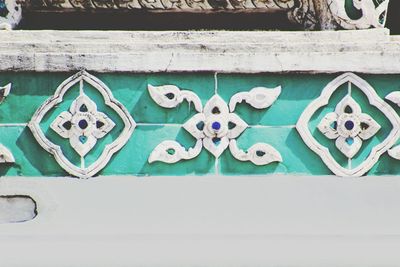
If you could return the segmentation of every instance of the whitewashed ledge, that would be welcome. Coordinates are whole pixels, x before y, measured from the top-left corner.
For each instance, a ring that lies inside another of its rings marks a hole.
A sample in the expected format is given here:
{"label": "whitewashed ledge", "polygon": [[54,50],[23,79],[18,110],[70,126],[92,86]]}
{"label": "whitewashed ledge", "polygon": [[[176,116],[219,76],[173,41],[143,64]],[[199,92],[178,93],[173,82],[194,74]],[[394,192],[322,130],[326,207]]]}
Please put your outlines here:
{"label": "whitewashed ledge", "polygon": [[0,71],[26,71],[49,72],[74,71],[81,69],[99,72],[185,72],[206,71],[231,73],[298,72],[325,73],[349,71],[367,73],[400,73],[400,37],[391,37],[388,29],[373,29],[369,30],[325,32],[288,32],[266,31],[237,32],[221,31],[165,32],[73,31],[0,31]]}
{"label": "whitewashed ledge", "polygon": [[0,194],[14,193],[29,195],[37,202],[38,216],[30,222],[0,225],[0,266],[5,267],[152,267],[189,267],[216,266],[220,267],[255,266],[271,267],[282,266],[309,267],[313,266],[334,267],[385,267],[400,266],[400,208],[400,182],[398,177],[371,177],[355,178],[284,176],[254,177],[115,177],[109,176],[83,180],[64,178],[1,178],[0,183]]}

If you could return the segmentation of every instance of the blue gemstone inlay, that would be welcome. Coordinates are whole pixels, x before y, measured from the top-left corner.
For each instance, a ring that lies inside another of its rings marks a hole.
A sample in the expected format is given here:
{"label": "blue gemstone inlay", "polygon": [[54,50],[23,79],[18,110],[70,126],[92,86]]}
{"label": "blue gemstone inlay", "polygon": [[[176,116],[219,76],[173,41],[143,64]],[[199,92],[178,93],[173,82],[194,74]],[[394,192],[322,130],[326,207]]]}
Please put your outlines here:
{"label": "blue gemstone inlay", "polygon": [[354,122],[350,120],[349,120],[345,122],[345,128],[348,130],[352,130],[354,127]]}
{"label": "blue gemstone inlay", "polygon": [[82,135],[83,136],[79,136],[79,141],[83,144],[85,144],[87,140],[87,137]]}
{"label": "blue gemstone inlay", "polygon": [[354,143],[354,139],[350,137],[345,140],[348,145],[352,145]]}
{"label": "blue gemstone inlay", "polygon": [[221,139],[216,137],[212,139],[213,143],[218,146],[220,143]]}
{"label": "blue gemstone inlay", "polygon": [[221,124],[218,122],[213,122],[212,125],[212,129],[217,130],[219,130],[221,128]]}
{"label": "blue gemstone inlay", "polygon": [[200,122],[196,124],[197,129],[201,131],[203,131],[204,127],[204,122]]}
{"label": "blue gemstone inlay", "polygon": [[88,124],[86,120],[80,120],[78,123],[79,127],[82,129],[86,129],[88,126]]}

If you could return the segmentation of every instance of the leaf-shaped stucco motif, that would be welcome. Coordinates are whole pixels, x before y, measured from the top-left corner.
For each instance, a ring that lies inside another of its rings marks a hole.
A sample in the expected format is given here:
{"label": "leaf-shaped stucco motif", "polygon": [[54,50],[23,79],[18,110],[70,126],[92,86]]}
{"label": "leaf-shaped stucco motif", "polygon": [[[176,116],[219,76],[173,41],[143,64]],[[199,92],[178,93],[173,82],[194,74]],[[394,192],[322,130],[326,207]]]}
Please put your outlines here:
{"label": "leaf-shaped stucco motif", "polygon": [[356,136],[358,137],[350,138],[352,137],[346,138],[342,136],[339,136],[336,140],[335,144],[336,146],[347,158],[352,159],[359,151],[362,145],[362,141],[360,137]]}
{"label": "leaf-shaped stucco motif", "polygon": [[232,96],[230,100],[229,108],[232,113],[235,109],[237,104],[244,101],[253,107],[257,109],[263,109],[268,107],[272,105],[277,99],[281,92],[281,86],[271,89],[263,87],[258,87],[254,88],[248,92],[240,92]]}
{"label": "leaf-shaped stucco motif", "polygon": [[11,83],[8,84],[3,87],[0,87],[0,103],[2,103],[9,94],[11,90],[11,85],[12,87]]}
{"label": "leaf-shaped stucco motif", "polygon": [[15,161],[13,154],[11,153],[9,149],[7,149],[4,145],[0,144],[0,163],[14,163]]}
{"label": "leaf-shaped stucco motif", "polygon": [[228,125],[229,131],[228,129],[227,137],[230,139],[234,139],[241,135],[247,128],[248,126],[248,124],[237,115],[234,113],[230,113],[228,116]]}
{"label": "leaf-shaped stucco motif", "polygon": [[213,115],[217,115],[226,116],[229,114],[229,110],[227,105],[223,99],[217,94],[216,94],[207,102],[204,108],[204,113],[206,117],[206,118]]}
{"label": "leaf-shaped stucco motif", "polygon": [[187,131],[193,136],[197,139],[201,139],[205,137],[204,132],[205,117],[203,113],[197,113],[185,123],[184,122],[183,128]]}
{"label": "leaf-shaped stucco motif", "polygon": [[193,148],[190,148],[186,151],[184,147],[179,144],[178,142],[170,140],[166,140],[159,144],[151,153],[148,159],[148,162],[151,163],[158,161],[169,163],[175,163],[183,159],[188,160],[197,157],[200,153],[202,149],[202,141],[198,140]]}
{"label": "leaf-shaped stucco motif", "polygon": [[229,139],[225,136],[226,137],[218,138],[213,138],[207,137],[203,139],[203,144],[206,149],[210,152],[217,158],[221,157],[220,156],[225,150],[228,147],[229,143]]}
{"label": "leaf-shaped stucco motif", "polygon": [[339,116],[346,113],[350,114],[359,115],[362,113],[361,107],[360,106],[350,95],[346,95],[337,105],[335,109],[335,113],[339,115]]}
{"label": "leaf-shaped stucco motif", "polygon": [[190,91],[184,90],[180,90],[177,86],[173,85],[153,86],[149,84],[148,86],[148,90],[151,97],[159,106],[166,108],[172,108],[176,107],[186,99],[189,103],[191,102],[195,105],[195,110],[202,113],[202,104],[200,98],[194,93]]}
{"label": "leaf-shaped stucco motif", "polygon": [[236,139],[230,140],[229,148],[233,156],[237,159],[241,161],[250,161],[256,165],[266,165],[273,162],[282,162],[282,158],[279,152],[269,144],[261,143],[257,143],[250,147],[246,152],[238,148]]}
{"label": "leaf-shaped stucco motif", "polygon": [[[72,118],[72,114],[69,112],[65,111],[61,113],[60,113],[51,124],[50,127],[53,130],[61,136],[61,137],[65,138],[69,138],[70,136],[70,129],[68,129],[66,127],[71,120]],[[68,127],[70,128],[72,126]]]}
{"label": "leaf-shaped stucco motif", "polygon": [[331,112],[325,115],[325,116],[318,125],[317,127],[321,133],[323,133],[327,138],[331,139],[335,139],[339,137],[339,135],[337,129],[337,122],[338,116],[335,112]]}
{"label": "leaf-shaped stucco motif", "polygon": [[364,140],[366,140],[370,138],[376,134],[381,128],[381,127],[372,117],[367,114],[364,114],[364,113],[360,115],[361,128],[361,132],[359,133],[359,137],[360,137]]}

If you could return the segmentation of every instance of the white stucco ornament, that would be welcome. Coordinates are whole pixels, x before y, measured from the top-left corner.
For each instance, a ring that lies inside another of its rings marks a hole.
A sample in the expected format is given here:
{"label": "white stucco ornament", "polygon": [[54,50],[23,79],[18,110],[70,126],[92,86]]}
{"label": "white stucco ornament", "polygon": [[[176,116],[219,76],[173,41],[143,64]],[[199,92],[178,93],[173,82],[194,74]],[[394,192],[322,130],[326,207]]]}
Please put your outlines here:
{"label": "white stucco ornament", "polygon": [[22,18],[22,11],[21,4],[17,3],[17,1],[15,0],[0,0],[0,30],[10,30],[16,27],[20,22]]}
{"label": "white stucco ornament", "polygon": [[4,146],[5,145],[0,144],[0,163],[14,163],[15,161],[13,154],[11,153],[9,149]]}
{"label": "white stucco ornament", "polygon": [[[184,123],[182,127],[194,137],[197,141],[194,148],[189,148],[187,151],[175,141],[164,141],[154,149],[149,158],[148,162],[160,161],[168,163],[174,163],[183,159],[187,160],[198,156],[201,151],[202,147],[209,151],[215,158],[219,158],[224,151],[229,147],[233,156],[239,160],[244,161],[250,161],[258,165],[264,165],[276,161],[282,161],[280,154],[272,146],[264,144],[257,144],[253,146],[246,152],[239,149],[234,141],[246,130],[249,125],[233,112],[237,103],[245,101],[255,108],[262,109],[269,107],[276,100],[280,93],[280,87],[273,89],[269,89],[261,87],[256,88],[248,92],[241,92],[233,96],[231,99],[229,107],[223,99],[216,93],[206,104],[203,109],[199,97],[192,92],[185,91],[181,92],[177,86],[161,86],[161,88],[148,85],[150,95],[156,103],[163,107],[177,106],[171,103],[172,96],[165,98],[154,92],[161,92],[165,96],[171,94],[175,96],[187,95],[195,105],[196,111],[203,110]],[[158,98],[153,98],[155,94]]]}
{"label": "white stucco ornament", "polygon": [[[14,163],[15,161],[13,155],[8,148],[7,149],[4,145],[0,144],[0,163]],[[2,103],[9,94],[11,90],[11,83],[8,84],[2,87],[0,87],[0,104]]]}
{"label": "white stucco ornament", "polygon": [[82,90],[80,96],[73,101],[69,111],[64,111],[55,119],[51,125],[51,128],[61,136],[69,139],[70,144],[79,155],[83,157],[93,148],[97,141],[99,139],[103,137],[107,134],[114,128],[115,124],[107,115],[101,112],[97,111],[97,106]]}
{"label": "white stucco ornament", "polygon": [[156,161],[161,161],[167,163],[175,163],[183,159],[188,160],[197,157],[200,153],[202,149],[202,144],[201,140],[198,140],[193,148],[190,148],[186,151],[178,142],[170,140],[166,140],[159,144],[153,151],[150,156],[148,160],[149,163],[152,163]]}
{"label": "white stucco ornament", "polygon": [[336,147],[349,159],[353,158],[359,151],[362,145],[362,140],[366,140],[374,136],[378,132],[381,127],[369,114],[362,113],[361,108],[351,96],[347,95],[336,107],[335,112],[328,113],[322,120],[318,126],[318,128],[327,138],[336,140]]}
{"label": "white stucco ornament", "polygon": [[2,103],[9,94],[11,90],[12,84],[10,83],[2,87],[0,87],[0,104]]}
{"label": "white stucco ornament", "polygon": [[[95,77],[84,71],[81,71],[66,80],[56,89],[55,94],[46,101],[35,113],[28,125],[39,144],[47,151],[53,155],[62,168],[72,175],[82,178],[87,178],[94,175],[103,168],[104,168],[113,155],[125,145],[135,128],[136,124],[124,106],[114,98],[110,90],[105,84]],[[55,144],[47,138],[40,126],[41,121],[48,112],[64,100],[63,98],[66,92],[73,89],[75,84],[79,84],[79,95],[72,103],[68,111],[61,112],[51,123],[50,128],[63,138],[69,139],[69,144],[81,158],[81,162],[80,166],[74,165],[65,155],[59,145]],[[115,124],[106,114],[98,110],[95,102],[88,97],[85,93],[84,88],[85,83],[89,84],[101,94],[104,100],[105,105],[117,113],[123,123],[123,128],[117,138],[109,144],[105,145],[102,152],[96,161],[87,166],[85,164],[85,157],[92,149],[96,144],[98,139],[105,137],[114,128]]]}
{"label": "white stucco ornament", "polygon": [[185,100],[189,102],[194,104],[196,111],[202,112],[202,106],[200,98],[192,92],[187,90],[180,90],[177,86],[171,85],[158,86],[156,87],[149,84],[148,86],[148,90],[153,100],[160,106],[166,108],[174,108],[176,107]]}
{"label": "white stucco ornament", "polygon": [[371,0],[352,0],[352,3],[355,9],[361,13],[360,17],[356,19],[351,19],[346,10],[346,0],[328,0],[328,5],[332,15],[338,24],[345,29],[367,29],[372,27],[377,28],[383,28],[385,25],[389,0],[383,0],[379,1]]}
{"label": "white stucco ornament", "polygon": [[[400,118],[392,108],[380,98],[372,87],[364,80],[358,76],[352,73],[345,73],[335,79],[326,86],[323,90],[320,97],[311,102],[302,114],[296,126],[297,130],[308,147],[320,156],[323,161],[332,172],[339,176],[361,176],[370,170],[379,159],[381,155],[387,151],[393,146],[400,136]],[[377,108],[385,115],[392,125],[392,129],[383,141],[372,148],[368,156],[358,166],[352,167],[351,160],[361,149],[363,140],[367,140],[377,134],[381,127],[371,116],[362,112],[361,108],[351,96],[352,85],[354,85],[362,91],[368,98],[369,104]],[[337,148],[349,159],[349,166],[346,168],[340,165],[335,159],[327,147],[323,146],[313,135],[309,125],[311,119],[318,110],[327,105],[331,97],[341,86],[346,84],[348,85],[348,94],[338,103],[334,112],[326,114],[317,127],[319,131],[323,133],[326,138],[334,140]]]}
{"label": "white stucco ornament", "polygon": [[[386,99],[394,103],[395,104],[400,107],[400,91],[396,91],[387,95],[385,98]],[[400,145],[397,145],[393,147],[388,151],[389,156],[390,156],[395,159],[400,160]]]}

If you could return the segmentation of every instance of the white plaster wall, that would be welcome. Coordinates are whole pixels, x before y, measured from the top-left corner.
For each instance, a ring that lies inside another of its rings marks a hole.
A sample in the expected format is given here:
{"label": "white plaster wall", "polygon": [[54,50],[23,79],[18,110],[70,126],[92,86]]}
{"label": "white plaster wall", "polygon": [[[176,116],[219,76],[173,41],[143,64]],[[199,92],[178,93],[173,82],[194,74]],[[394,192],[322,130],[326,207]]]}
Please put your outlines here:
{"label": "white plaster wall", "polygon": [[396,177],[375,177],[359,178],[276,176],[258,177],[211,177],[103,177],[86,180],[64,178],[1,178],[1,188],[11,191],[30,193],[38,203],[38,217],[30,222],[19,224],[8,224],[0,226],[0,266],[66,266],[236,266],[400,266],[400,208],[400,180]]}

